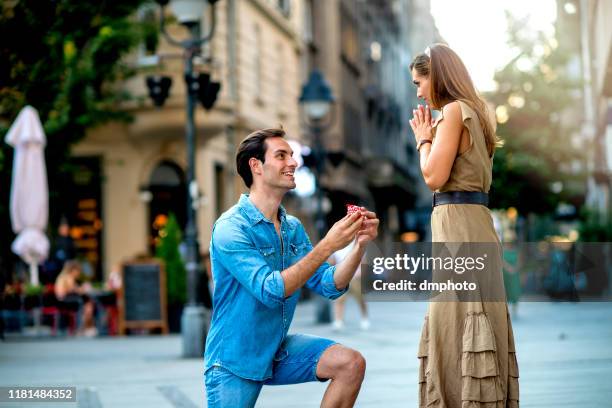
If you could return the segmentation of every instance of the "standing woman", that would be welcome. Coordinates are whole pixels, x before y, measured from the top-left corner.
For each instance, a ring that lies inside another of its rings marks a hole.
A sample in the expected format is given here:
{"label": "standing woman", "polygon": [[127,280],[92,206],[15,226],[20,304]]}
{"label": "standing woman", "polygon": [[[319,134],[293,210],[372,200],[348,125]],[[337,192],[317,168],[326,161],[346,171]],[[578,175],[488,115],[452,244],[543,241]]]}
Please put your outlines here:
{"label": "standing woman", "polygon": [[[420,160],[420,166],[425,182],[434,193],[431,223],[433,242],[470,243],[474,242],[499,243],[488,206],[488,193],[492,179],[492,163],[494,151],[498,143],[493,122],[484,101],[479,96],[461,59],[447,45],[435,44],[414,59],[410,67],[414,83],[417,87],[417,96],[425,101],[426,105],[414,110],[410,124],[415,134]],[[461,408],[492,408],[519,407],[518,370],[512,328],[506,301],[482,301],[467,302],[430,302],[419,345],[420,372],[419,377],[420,407]],[[501,267],[484,269],[489,278],[502,280]],[[430,107],[442,112],[438,120],[432,121]]]}

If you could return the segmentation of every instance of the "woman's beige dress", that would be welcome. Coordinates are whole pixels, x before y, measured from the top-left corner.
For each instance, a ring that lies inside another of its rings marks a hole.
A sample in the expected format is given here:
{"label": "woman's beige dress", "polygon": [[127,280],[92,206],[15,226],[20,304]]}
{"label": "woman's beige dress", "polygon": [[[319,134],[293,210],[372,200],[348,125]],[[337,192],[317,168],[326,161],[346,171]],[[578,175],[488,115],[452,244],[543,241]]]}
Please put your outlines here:
{"label": "woman's beige dress", "polygon": [[[420,361],[419,390],[419,407],[470,408],[492,408],[519,407],[518,369],[512,327],[506,302],[439,302],[431,301],[429,305],[421,336],[418,353]],[[492,177],[492,160],[488,155],[484,135],[476,114],[466,103],[460,101],[463,122],[470,135],[470,148],[455,158],[448,182],[438,191],[489,191]],[[489,209],[483,205],[465,204],[437,205],[433,210],[431,221],[433,242],[499,242]],[[489,273],[499,273],[499,279],[503,279],[500,269]],[[437,125],[444,118],[439,118],[434,127],[434,133]]]}

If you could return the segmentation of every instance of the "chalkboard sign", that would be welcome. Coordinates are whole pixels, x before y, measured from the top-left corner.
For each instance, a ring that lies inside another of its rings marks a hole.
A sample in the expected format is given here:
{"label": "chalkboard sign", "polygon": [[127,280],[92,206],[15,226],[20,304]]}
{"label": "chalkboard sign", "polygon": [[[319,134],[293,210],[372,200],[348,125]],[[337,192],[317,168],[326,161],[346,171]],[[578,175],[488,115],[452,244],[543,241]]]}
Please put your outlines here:
{"label": "chalkboard sign", "polygon": [[121,334],[125,334],[127,330],[136,329],[160,329],[163,334],[168,332],[166,309],[166,277],[162,264],[154,260],[148,260],[140,262],[126,263],[122,265],[122,286],[119,303],[120,313],[119,329]]}

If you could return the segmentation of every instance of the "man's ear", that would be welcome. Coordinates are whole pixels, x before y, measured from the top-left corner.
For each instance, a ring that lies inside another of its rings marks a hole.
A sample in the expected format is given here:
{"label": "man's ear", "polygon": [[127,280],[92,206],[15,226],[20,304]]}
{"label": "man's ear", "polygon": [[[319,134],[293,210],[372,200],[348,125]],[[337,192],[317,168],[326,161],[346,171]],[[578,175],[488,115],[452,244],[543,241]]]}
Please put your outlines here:
{"label": "man's ear", "polygon": [[249,159],[249,166],[253,174],[256,174],[261,175],[262,173],[262,169],[261,165],[262,165],[261,161],[253,157]]}

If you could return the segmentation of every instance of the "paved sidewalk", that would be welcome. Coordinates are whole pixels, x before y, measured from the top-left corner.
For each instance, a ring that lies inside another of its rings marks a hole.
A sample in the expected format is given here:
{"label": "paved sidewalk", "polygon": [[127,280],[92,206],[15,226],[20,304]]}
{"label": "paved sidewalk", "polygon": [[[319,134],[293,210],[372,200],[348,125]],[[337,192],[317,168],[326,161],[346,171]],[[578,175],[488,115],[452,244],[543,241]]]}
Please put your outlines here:
{"label": "paved sidewalk", "polygon": [[[10,339],[0,346],[0,386],[53,385],[77,386],[78,403],[30,404],[0,403],[0,406],[57,407],[205,407],[201,359],[180,359],[181,341],[179,336],[133,337],[120,338]],[[612,303],[522,303],[519,308],[519,317],[513,321],[520,368],[521,407],[569,407],[584,408],[612,406]],[[358,316],[356,304],[350,300],[347,305],[347,328],[339,333],[333,332],[329,326],[313,326],[313,304],[306,303],[299,306],[292,330],[333,338],[362,352],[368,363],[365,381],[357,403],[357,407],[417,407],[417,366],[416,351],[426,303],[370,303],[372,328],[365,332],[358,329]],[[311,383],[284,387],[264,387],[257,407],[318,407],[325,388],[324,384]]]}

